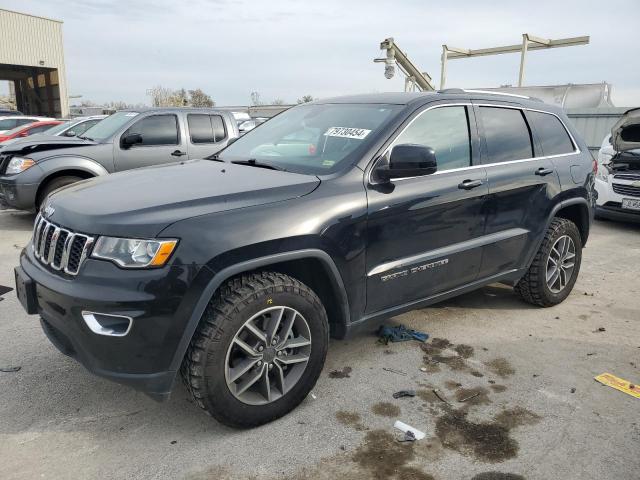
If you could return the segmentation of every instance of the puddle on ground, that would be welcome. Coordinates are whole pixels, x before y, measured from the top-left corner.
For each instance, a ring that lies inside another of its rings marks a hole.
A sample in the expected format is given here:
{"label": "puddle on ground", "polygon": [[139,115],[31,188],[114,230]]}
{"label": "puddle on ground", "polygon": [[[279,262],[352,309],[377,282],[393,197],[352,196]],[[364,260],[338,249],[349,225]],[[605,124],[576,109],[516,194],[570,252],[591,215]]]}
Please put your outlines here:
{"label": "puddle on ground", "polygon": [[340,370],[334,370],[330,372],[329,373],[329,377],[335,379],[350,378],[350,373],[352,372],[352,368],[348,366],[347,366]]}
{"label": "puddle on ground", "polygon": [[497,375],[502,378],[505,378],[514,374],[515,374],[515,370],[508,361],[504,358],[496,358],[483,364],[493,373]]}
{"label": "puddle on ground", "polygon": [[497,393],[501,393],[507,390],[507,388],[505,385],[497,384],[494,384],[490,385],[490,387],[493,391]]}
{"label": "puddle on ground", "polygon": [[445,387],[450,390],[454,390],[463,386],[461,385],[463,384],[450,380],[446,381],[445,382]]}
{"label": "puddle on ground", "polygon": [[388,402],[381,402],[374,404],[371,408],[372,412],[377,415],[381,416],[392,417],[396,417],[400,415],[401,411],[400,407],[392,403]]}
{"label": "puddle on ground", "polygon": [[466,409],[454,410],[449,408],[444,415],[436,421],[436,434],[445,448],[451,449],[466,455],[472,455],[478,460],[493,463],[498,463],[517,456],[519,446],[515,439],[510,437],[510,429],[522,425],[530,425],[539,421],[540,417],[524,408],[517,408],[500,412],[492,422],[473,422],[468,419]]}
{"label": "puddle on ground", "polygon": [[466,359],[471,357],[474,353],[474,348],[468,345],[460,344],[458,344],[454,349],[460,356]]}
{"label": "puddle on ground", "polygon": [[406,465],[415,458],[414,443],[408,442],[397,442],[392,434],[383,430],[375,430],[367,433],[363,445],[359,447],[353,457],[353,461],[357,463],[363,468],[369,470],[371,477],[380,480],[396,479],[401,480],[433,480],[434,477],[416,468]]}

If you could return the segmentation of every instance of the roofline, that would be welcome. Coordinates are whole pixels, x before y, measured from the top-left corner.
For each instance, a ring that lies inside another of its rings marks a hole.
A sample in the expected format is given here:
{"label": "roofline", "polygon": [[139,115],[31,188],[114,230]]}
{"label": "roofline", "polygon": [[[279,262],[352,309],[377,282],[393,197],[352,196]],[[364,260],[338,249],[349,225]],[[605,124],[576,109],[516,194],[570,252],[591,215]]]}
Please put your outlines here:
{"label": "roofline", "polygon": [[47,17],[35,15],[27,13],[20,12],[3,8],[0,8],[0,11],[3,11],[20,15],[27,16],[34,18],[50,21],[62,24],[65,23],[61,20],[59,20]]}

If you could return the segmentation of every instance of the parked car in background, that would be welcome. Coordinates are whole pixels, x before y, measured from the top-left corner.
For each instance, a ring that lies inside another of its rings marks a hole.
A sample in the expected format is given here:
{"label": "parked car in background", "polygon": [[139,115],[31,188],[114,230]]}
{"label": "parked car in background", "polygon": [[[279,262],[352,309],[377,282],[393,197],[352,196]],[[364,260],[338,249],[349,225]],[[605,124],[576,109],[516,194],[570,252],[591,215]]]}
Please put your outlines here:
{"label": "parked car in background", "polygon": [[[523,301],[546,308],[565,301],[577,279],[592,217],[594,160],[561,108],[518,96],[456,90],[439,93],[372,94],[329,99],[295,106],[238,139],[213,158],[137,170],[65,187],[48,197],[35,220],[33,240],[23,250],[15,274],[17,295],[28,314],[39,314],[43,330],[54,345],[98,375],[130,385],[161,401],[168,398],[179,370],[195,403],[221,422],[236,427],[253,427],[279,418],[297,406],[313,388],[323,368],[331,335],[340,338],[369,321],[378,321],[498,282],[512,285]],[[138,142],[126,128],[116,141]],[[210,133],[206,118],[198,119],[198,131]]]}
{"label": "parked car in background", "polygon": [[17,110],[13,110],[4,108],[0,108],[0,117],[5,116],[23,115],[22,112],[21,112]]}
{"label": "parked car in background", "polygon": [[615,220],[640,221],[640,108],[627,111],[623,116],[612,128],[611,133],[605,137],[598,153],[598,169],[595,181],[597,196],[595,215],[599,218],[606,218]]}
{"label": "parked car in background", "polygon": [[107,115],[97,115],[95,116],[79,117],[66,121],[59,125],[51,128],[41,133],[45,135],[56,136],[68,136],[66,137],[82,136],[87,130],[95,125],[99,122],[107,117]]}
{"label": "parked car in background", "polygon": [[34,138],[25,145],[19,142],[6,146],[0,153],[0,200],[17,209],[32,209],[39,206],[44,198],[53,190],[80,180],[125,170],[154,165],[210,156],[225,147],[229,140],[239,137],[237,125],[230,112],[212,109],[190,108],[163,108],[125,111],[116,112],[85,131],[81,137],[50,137]]}
{"label": "parked car in background", "polygon": [[268,120],[268,118],[260,117],[259,117],[244,121],[239,124],[239,128],[240,136],[255,128],[259,125],[263,123]]}
{"label": "parked car in background", "polygon": [[54,120],[48,120],[46,121],[37,121],[19,126],[0,134],[0,146],[5,142],[11,140],[26,137],[44,132],[55,126],[62,124],[62,121]]}
{"label": "parked car in background", "polygon": [[10,115],[8,116],[0,116],[0,134],[4,134],[4,133],[17,127],[38,121],[42,121],[55,120],[54,118],[46,117],[29,116],[17,115]]}

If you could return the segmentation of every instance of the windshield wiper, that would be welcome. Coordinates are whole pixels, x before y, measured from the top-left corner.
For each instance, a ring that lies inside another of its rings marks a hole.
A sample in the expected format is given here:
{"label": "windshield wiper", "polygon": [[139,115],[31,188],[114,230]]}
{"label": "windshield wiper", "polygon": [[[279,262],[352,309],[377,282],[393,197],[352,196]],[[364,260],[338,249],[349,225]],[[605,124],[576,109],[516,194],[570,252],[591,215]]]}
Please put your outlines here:
{"label": "windshield wiper", "polygon": [[230,163],[241,165],[245,165],[254,167],[270,169],[280,171],[287,171],[283,168],[269,163],[259,162],[255,159],[250,159],[246,160],[241,160],[233,161]]}
{"label": "windshield wiper", "polygon": [[209,156],[205,157],[205,159],[225,163],[225,161],[219,158],[219,154],[217,153],[216,153]]}
{"label": "windshield wiper", "polygon": [[78,136],[76,137],[84,140],[94,141],[95,140],[91,138],[86,136]]}

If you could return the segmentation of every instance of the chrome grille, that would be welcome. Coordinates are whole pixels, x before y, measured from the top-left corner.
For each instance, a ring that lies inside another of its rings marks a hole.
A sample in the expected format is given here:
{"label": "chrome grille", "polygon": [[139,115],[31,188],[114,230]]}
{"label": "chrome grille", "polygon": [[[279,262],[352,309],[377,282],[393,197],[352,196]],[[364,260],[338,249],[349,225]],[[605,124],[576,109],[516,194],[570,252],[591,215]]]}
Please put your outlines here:
{"label": "chrome grille", "polygon": [[636,186],[614,183],[613,184],[613,191],[618,194],[636,197],[640,197],[640,187],[634,187]]}
{"label": "chrome grille", "polygon": [[616,174],[614,175],[614,179],[618,179],[636,181],[640,180],[640,173],[636,174],[630,173],[619,173],[621,174]]}
{"label": "chrome grille", "polygon": [[44,264],[49,266],[55,270],[62,271],[67,274],[72,275],[76,275],[87,256],[94,242],[94,237],[81,234],[65,229],[46,220],[39,213],[35,219],[33,238],[32,243],[34,251],[34,255]]}

